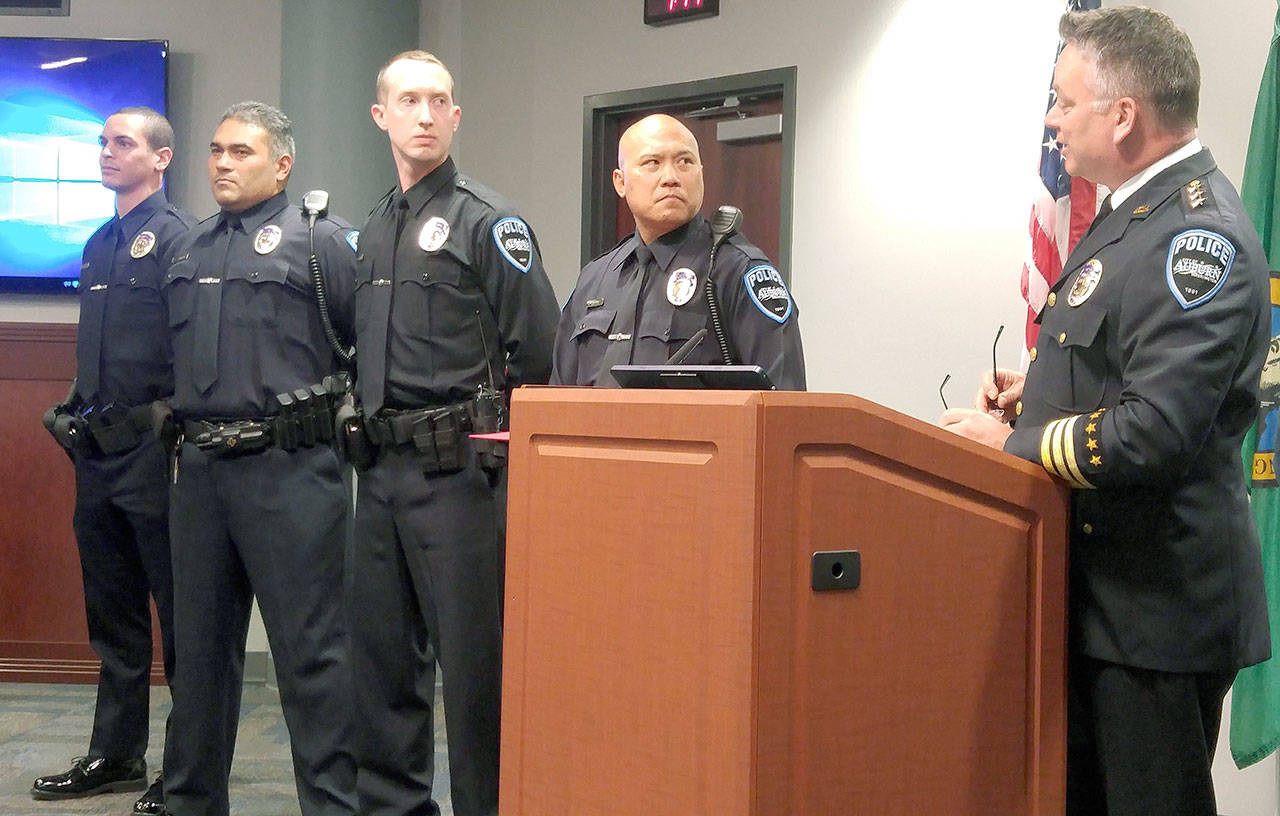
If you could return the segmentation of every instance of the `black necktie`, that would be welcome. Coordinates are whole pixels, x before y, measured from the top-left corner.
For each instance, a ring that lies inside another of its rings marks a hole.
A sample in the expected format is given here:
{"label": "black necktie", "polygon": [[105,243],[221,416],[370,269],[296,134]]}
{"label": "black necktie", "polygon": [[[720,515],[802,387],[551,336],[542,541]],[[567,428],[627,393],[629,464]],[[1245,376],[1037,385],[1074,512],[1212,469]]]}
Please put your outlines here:
{"label": "black necktie", "polygon": [[633,268],[631,280],[620,290],[618,307],[608,335],[609,344],[603,357],[600,369],[595,379],[595,386],[619,387],[611,372],[611,368],[616,365],[630,364],[633,359],[635,334],[638,328],[638,319],[644,294],[644,285],[652,266],[653,256],[649,247],[640,244],[635,251],[636,263]]}
{"label": "black necktie", "polygon": [[207,392],[217,378],[218,348],[222,295],[232,234],[242,225],[238,216],[224,213],[222,217],[222,230],[215,241],[210,257],[217,260],[217,277],[209,275],[197,279],[197,297],[194,328],[195,338],[193,373],[193,382],[199,394]]}
{"label": "black necktie", "polygon": [[113,221],[106,243],[111,247],[111,254],[105,278],[99,279],[106,287],[99,297],[95,294],[81,299],[84,305],[78,330],[83,338],[77,363],[77,380],[76,391],[85,400],[96,399],[100,385],[102,335],[108,296],[115,269],[115,263],[122,237],[121,225],[118,218]]}
{"label": "black necktie", "polygon": [[[403,195],[398,195],[394,203],[395,215],[395,229],[393,240],[379,247],[379,253],[374,259],[374,277],[372,283],[370,317],[366,338],[359,338],[360,347],[371,350],[357,372],[361,400],[368,415],[376,413],[384,404],[386,391],[386,369],[388,350],[388,330],[395,283],[395,261],[401,234],[408,219],[409,203]],[[387,279],[387,284],[378,282]]]}
{"label": "black necktie", "polygon": [[1085,234],[1086,235],[1090,234],[1108,215],[1112,213],[1113,209],[1111,201],[1111,195],[1107,195],[1104,200],[1097,214]]}

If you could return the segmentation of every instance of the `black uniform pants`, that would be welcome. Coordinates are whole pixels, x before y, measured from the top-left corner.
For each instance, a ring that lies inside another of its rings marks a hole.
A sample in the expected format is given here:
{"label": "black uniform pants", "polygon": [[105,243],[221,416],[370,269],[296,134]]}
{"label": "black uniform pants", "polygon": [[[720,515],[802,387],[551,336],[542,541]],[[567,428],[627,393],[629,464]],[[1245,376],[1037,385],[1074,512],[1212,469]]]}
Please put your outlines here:
{"label": "black uniform pants", "polygon": [[166,678],[172,682],[174,669],[172,576],[169,547],[167,458],[158,441],[149,437],[133,450],[110,456],[95,456],[88,451],[76,452],[76,497],[73,524],[80,556],[90,644],[102,662],[89,756],[124,760],[144,758],[148,743],[150,666],[153,658],[150,598],[155,599],[160,628]]}
{"label": "black uniform pants", "polygon": [[324,445],[289,453],[275,448],[237,458],[211,458],[191,444],[183,445],[171,502],[176,646],[180,657],[165,765],[166,806],[176,816],[225,816],[242,687],[245,642],[253,597],[257,597],[276,667],[284,716],[289,733],[301,812],[307,816],[355,813],[355,767],[350,752],[351,679],[345,617],[341,606],[347,501],[337,457]]}
{"label": "black uniform pants", "polygon": [[1076,816],[1217,816],[1211,767],[1219,731],[1223,698],[1236,673],[1176,674],[1133,668],[1073,654],[1069,657],[1068,694],[1067,815]]}
{"label": "black uniform pants", "polygon": [[465,443],[467,467],[456,474],[424,476],[412,445],[384,449],[376,466],[359,477],[350,608],[356,688],[360,808],[362,816],[440,813],[432,798],[434,657],[442,669],[452,808],[456,816],[477,816],[497,813],[501,653],[501,616],[504,542],[501,535],[505,506],[505,485],[478,468],[469,441]]}

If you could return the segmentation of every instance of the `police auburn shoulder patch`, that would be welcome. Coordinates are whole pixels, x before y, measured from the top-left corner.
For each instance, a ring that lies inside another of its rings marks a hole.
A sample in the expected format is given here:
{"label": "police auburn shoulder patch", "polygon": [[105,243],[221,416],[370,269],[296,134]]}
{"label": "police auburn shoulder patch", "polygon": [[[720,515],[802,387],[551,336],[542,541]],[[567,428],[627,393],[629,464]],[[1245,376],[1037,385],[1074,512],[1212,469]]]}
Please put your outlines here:
{"label": "police auburn shoulder patch", "polygon": [[748,269],[743,278],[744,284],[752,301],[766,317],[780,324],[785,323],[791,315],[793,310],[792,300],[780,273],[770,264],[758,264]]}
{"label": "police auburn shoulder patch", "polygon": [[519,217],[504,217],[493,226],[492,233],[495,244],[501,253],[509,262],[523,273],[527,273],[530,269],[533,256],[533,241],[528,225]]}
{"label": "police auburn shoulder patch", "polygon": [[1166,280],[1170,290],[1185,311],[1210,301],[1226,281],[1236,254],[1236,249],[1231,241],[1218,233],[1202,229],[1190,229],[1177,234],[1171,242],[1166,263]]}

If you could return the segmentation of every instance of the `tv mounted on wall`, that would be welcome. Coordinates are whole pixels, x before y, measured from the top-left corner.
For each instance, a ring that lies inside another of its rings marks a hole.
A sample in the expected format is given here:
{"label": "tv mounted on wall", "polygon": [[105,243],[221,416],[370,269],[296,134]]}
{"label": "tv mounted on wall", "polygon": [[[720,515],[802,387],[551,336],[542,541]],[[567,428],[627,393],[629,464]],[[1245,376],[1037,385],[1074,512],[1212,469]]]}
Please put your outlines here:
{"label": "tv mounted on wall", "polygon": [[0,292],[75,292],[78,286],[81,251],[89,236],[114,213],[114,195],[100,184],[98,139],[107,116],[121,107],[143,105],[166,112],[168,41],[0,37]]}

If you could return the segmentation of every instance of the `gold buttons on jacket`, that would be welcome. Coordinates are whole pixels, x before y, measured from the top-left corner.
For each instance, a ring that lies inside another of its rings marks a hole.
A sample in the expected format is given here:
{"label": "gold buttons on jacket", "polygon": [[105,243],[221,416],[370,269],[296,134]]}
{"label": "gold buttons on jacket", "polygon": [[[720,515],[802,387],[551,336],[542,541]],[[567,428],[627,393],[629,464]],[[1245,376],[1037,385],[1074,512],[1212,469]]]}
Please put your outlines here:
{"label": "gold buttons on jacket", "polygon": [[1091,535],[1093,531],[1092,525],[1088,523],[1084,523],[1081,528],[1083,533],[1087,535]]}
{"label": "gold buttons on jacket", "polygon": [[1056,292],[1050,292],[1047,297],[1047,303],[1049,307],[1053,307],[1056,303],[1057,299]]}
{"label": "gold buttons on jacket", "polygon": [[1067,336],[1065,332],[1064,332],[1059,335],[1058,340],[1060,344],[1064,344],[1066,340]]}
{"label": "gold buttons on jacket", "polygon": [[1023,411],[1023,404],[1020,399],[1015,406],[1015,415],[1020,416]]}
{"label": "gold buttons on jacket", "polygon": [[1029,359],[1032,363],[1037,359],[1037,349],[1033,347],[1029,352]]}

